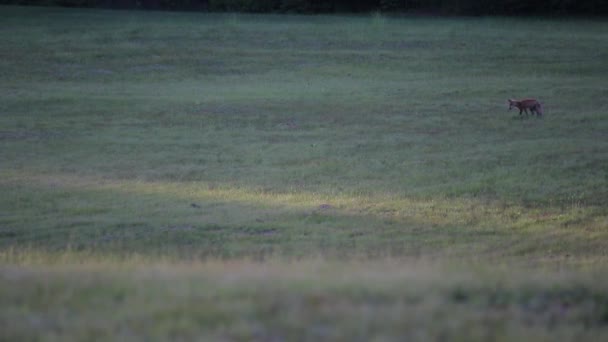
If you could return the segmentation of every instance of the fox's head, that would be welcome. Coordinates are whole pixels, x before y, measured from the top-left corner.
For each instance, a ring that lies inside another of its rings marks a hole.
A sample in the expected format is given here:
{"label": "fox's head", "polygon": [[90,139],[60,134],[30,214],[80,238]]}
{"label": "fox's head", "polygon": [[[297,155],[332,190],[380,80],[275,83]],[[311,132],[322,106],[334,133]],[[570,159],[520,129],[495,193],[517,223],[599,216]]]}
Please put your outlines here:
{"label": "fox's head", "polygon": [[511,110],[514,106],[515,108],[516,101],[511,99],[508,99],[509,108],[507,109]]}

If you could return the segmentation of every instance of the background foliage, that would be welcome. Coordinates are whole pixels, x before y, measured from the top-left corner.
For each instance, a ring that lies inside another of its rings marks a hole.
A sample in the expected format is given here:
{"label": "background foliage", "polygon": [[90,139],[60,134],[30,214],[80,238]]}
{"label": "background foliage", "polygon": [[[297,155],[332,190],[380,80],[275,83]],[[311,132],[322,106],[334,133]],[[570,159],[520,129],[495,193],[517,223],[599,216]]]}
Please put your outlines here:
{"label": "background foliage", "polygon": [[128,8],[176,10],[198,10],[244,12],[304,13],[308,14],[317,13],[360,12],[372,11],[395,12],[413,12],[427,14],[490,15],[567,15],[571,14],[580,15],[603,15],[608,14],[608,1],[604,0],[453,0],[332,0],[327,1],[315,0],[0,0],[0,4],[79,7]]}

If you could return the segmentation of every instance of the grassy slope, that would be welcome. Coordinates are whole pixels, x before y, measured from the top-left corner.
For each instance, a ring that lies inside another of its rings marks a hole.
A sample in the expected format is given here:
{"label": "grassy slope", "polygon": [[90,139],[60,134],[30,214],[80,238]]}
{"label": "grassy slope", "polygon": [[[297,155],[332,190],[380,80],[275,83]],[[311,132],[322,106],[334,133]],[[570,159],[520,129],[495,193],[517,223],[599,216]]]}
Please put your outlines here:
{"label": "grassy slope", "polygon": [[[605,278],[608,174],[607,118],[608,26],[602,21],[432,18],[238,16],[162,13],[86,11],[3,7],[0,68],[0,243],[3,308],[0,320],[10,335],[46,332],[51,336],[80,338],[101,331],[122,336],[169,336],[184,323],[183,334],[266,339],[298,336],[315,315],[330,315],[317,331],[329,338],[355,336],[441,338],[435,331],[464,338],[529,336],[572,339],[605,333],[606,292],[594,285]],[[507,97],[537,96],[545,102],[546,118],[521,120],[505,110]],[[267,263],[180,265],[185,260],[204,258],[273,260]],[[496,287],[510,272],[505,270],[483,277],[489,264],[522,266],[514,284]],[[485,271],[469,273],[470,281],[462,286],[459,272],[444,272],[441,265],[449,261],[462,267],[471,261]],[[208,301],[219,309],[199,312],[188,304],[208,290],[222,292]],[[422,274],[415,289],[395,290],[413,279],[391,278],[391,274]],[[422,310],[423,330],[409,329],[404,318]],[[318,262],[322,277],[303,258],[337,258],[347,264]],[[495,288],[505,305],[487,304],[487,292]],[[358,327],[353,306],[370,320],[371,328]],[[151,298],[176,298],[185,306],[169,306]],[[541,298],[540,319],[530,318],[536,298]],[[385,265],[387,257],[407,261],[405,266]],[[234,293],[221,290],[233,273]],[[579,293],[564,305],[561,291]],[[108,321],[100,317],[117,310],[126,312]],[[432,260],[432,265],[410,266],[411,260]],[[19,326],[6,323],[23,317],[34,317]],[[540,270],[548,273],[546,283],[532,275]],[[115,287],[120,301],[105,303]],[[462,317],[452,325],[444,322],[446,315]],[[158,331],[143,325],[148,320],[161,324]],[[145,302],[159,307],[128,310]],[[283,322],[275,312],[292,309]],[[104,302],[98,314],[86,309]],[[150,273],[158,285],[148,291]],[[157,265],[167,259],[182,266]],[[373,278],[367,274],[369,268],[379,269]],[[122,270],[140,268],[144,275]],[[341,279],[354,280],[354,290]],[[362,261],[357,268],[346,260]],[[468,299],[460,302],[460,288]],[[267,279],[256,279],[259,270]],[[235,329],[245,335],[229,335]]]}

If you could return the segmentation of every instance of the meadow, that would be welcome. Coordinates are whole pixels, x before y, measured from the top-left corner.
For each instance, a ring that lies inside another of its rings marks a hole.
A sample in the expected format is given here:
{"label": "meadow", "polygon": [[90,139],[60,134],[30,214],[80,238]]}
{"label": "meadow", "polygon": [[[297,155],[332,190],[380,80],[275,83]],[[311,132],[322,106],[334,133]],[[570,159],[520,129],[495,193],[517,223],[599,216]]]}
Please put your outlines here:
{"label": "meadow", "polygon": [[[211,340],[242,341],[341,340],[382,341],[475,340],[597,341],[608,337],[608,23],[598,19],[435,17],[250,15],[3,7],[0,15],[0,340]],[[545,104],[542,118],[507,110],[507,98],[537,97]]]}

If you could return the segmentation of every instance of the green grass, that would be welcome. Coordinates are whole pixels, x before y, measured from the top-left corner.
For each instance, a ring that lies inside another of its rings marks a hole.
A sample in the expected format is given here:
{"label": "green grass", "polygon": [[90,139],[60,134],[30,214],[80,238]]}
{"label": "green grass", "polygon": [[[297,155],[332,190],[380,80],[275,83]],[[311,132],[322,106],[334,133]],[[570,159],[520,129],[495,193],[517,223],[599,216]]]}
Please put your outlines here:
{"label": "green grass", "polygon": [[519,273],[502,267],[491,269],[475,269],[462,272],[425,265],[405,265],[401,263],[332,263],[317,261],[299,262],[296,269],[281,262],[252,263],[232,262],[181,265],[159,264],[142,266],[137,260],[117,268],[116,264],[92,264],[55,268],[4,268],[0,284],[2,310],[0,318],[5,340],[54,339],[149,340],[234,340],[238,341],[299,340],[409,340],[420,341],[449,339],[467,341],[512,340],[520,339],[545,341],[566,340],[602,340],[606,335],[608,297],[605,290],[606,274],[539,273],[520,277]]}
{"label": "green grass", "polygon": [[[605,21],[497,18],[352,17],[168,13],[0,7],[0,251],[0,340],[108,339],[347,340],[598,340],[608,335],[606,275],[608,260],[608,83],[608,26]],[[544,103],[545,117],[521,117],[507,110],[507,98],[537,97]]]}

